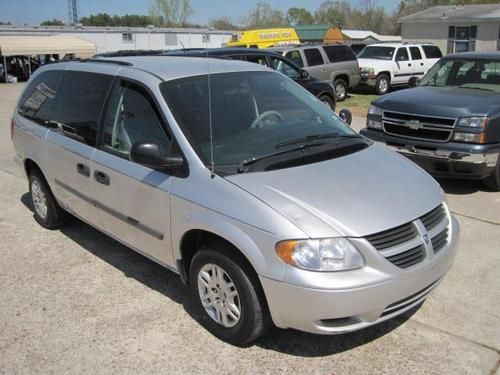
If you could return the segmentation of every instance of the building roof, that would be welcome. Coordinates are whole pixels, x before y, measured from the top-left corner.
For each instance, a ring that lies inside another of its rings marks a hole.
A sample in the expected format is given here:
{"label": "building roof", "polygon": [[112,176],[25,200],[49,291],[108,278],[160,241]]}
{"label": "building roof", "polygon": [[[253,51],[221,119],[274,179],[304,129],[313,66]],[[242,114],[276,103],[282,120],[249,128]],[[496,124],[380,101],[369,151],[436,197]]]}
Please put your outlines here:
{"label": "building roof", "polygon": [[[197,57],[165,56],[134,56],[132,57],[126,57],[106,58],[101,60],[98,65],[102,65],[104,61],[113,61],[130,64],[132,68],[134,68],[151,73],[165,80],[170,80],[185,77],[200,75],[205,75],[209,72],[214,74],[221,73],[252,71],[267,71],[274,72],[273,70],[258,64],[235,60],[229,60],[213,58],[206,59]],[[79,64],[79,62],[69,62],[68,65],[75,64]],[[87,63],[93,63],[91,59]]]}
{"label": "building roof", "polygon": [[105,27],[83,26],[22,26],[0,25],[0,34],[14,34],[18,35],[21,33],[39,34],[40,33],[119,33],[184,33],[203,34],[207,33],[212,34],[231,34],[235,31],[229,30],[215,30],[203,28],[164,28],[151,26],[149,27]]}
{"label": "building roof", "polygon": [[5,56],[11,56],[22,55],[27,56],[31,55],[58,54],[74,54],[78,58],[87,58],[93,56],[96,52],[96,48],[95,44],[75,36],[65,35],[39,36],[30,36],[26,35],[20,36],[10,36],[0,35],[0,55]]}
{"label": "building roof", "polygon": [[489,21],[491,22],[500,21],[500,4],[483,4],[481,5],[442,6],[437,6],[420,11],[398,19],[399,23],[432,22],[443,22],[448,21],[459,22],[482,21]]}
{"label": "building roof", "polygon": [[378,41],[391,41],[396,42],[401,41],[401,36],[385,35],[381,35],[369,30],[357,30],[343,29],[342,32],[346,37],[352,40],[356,40],[360,41],[365,40],[371,38]]}

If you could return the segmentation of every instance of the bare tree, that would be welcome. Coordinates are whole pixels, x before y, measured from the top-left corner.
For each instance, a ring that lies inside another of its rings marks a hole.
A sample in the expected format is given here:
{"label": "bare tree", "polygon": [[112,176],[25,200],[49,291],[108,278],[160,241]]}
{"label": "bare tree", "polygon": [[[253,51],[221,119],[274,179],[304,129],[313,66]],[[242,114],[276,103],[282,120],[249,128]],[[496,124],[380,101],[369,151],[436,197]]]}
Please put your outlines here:
{"label": "bare tree", "polygon": [[284,12],[272,8],[270,4],[265,2],[258,2],[256,6],[248,15],[249,16],[243,18],[242,23],[247,27],[252,28],[271,27],[282,26],[288,23]]}
{"label": "bare tree", "polygon": [[153,4],[149,12],[151,17],[159,21],[159,23],[165,26],[173,27],[180,26],[184,26],[189,16],[193,14],[193,9],[191,5],[190,0],[154,0]]}

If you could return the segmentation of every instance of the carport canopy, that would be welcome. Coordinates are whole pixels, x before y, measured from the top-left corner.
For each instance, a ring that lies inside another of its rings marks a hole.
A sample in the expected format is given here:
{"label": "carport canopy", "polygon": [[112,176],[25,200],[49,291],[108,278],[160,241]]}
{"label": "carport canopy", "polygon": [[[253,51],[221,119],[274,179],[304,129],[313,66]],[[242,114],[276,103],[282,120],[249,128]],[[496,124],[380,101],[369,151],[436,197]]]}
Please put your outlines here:
{"label": "carport canopy", "polygon": [[75,36],[61,35],[53,35],[51,36],[0,36],[0,55],[5,57],[10,56],[26,56],[52,54],[74,54],[76,58],[91,58],[96,52],[96,48],[95,44]]}

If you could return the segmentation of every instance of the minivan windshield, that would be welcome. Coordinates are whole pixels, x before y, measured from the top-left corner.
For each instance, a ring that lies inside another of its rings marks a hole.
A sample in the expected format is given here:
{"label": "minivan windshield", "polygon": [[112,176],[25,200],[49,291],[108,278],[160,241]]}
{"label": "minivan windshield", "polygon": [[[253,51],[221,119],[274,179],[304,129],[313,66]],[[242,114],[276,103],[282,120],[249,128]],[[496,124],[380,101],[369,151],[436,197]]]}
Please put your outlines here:
{"label": "minivan windshield", "polygon": [[435,65],[429,71],[422,79],[420,86],[432,86],[443,87],[450,86],[491,91],[500,92],[500,61],[496,60],[476,59],[442,59]]}
{"label": "minivan windshield", "polygon": [[372,46],[367,46],[362,50],[358,56],[358,58],[376,59],[385,60],[392,60],[394,53],[395,49],[394,47]]}
{"label": "minivan windshield", "polygon": [[[290,157],[294,156],[292,150],[307,150],[307,154],[314,153],[317,146],[331,143],[331,147],[342,148],[342,143],[355,141],[367,143],[365,139],[357,134],[333,112],[307,91],[291,80],[275,72],[252,71],[248,72],[223,73],[182,78],[162,83],[160,89],[177,122],[195,150],[207,166],[213,165],[215,169],[224,170],[229,174],[236,173],[245,163],[278,155],[282,158],[290,150]],[[318,152],[324,148],[318,147]]]}

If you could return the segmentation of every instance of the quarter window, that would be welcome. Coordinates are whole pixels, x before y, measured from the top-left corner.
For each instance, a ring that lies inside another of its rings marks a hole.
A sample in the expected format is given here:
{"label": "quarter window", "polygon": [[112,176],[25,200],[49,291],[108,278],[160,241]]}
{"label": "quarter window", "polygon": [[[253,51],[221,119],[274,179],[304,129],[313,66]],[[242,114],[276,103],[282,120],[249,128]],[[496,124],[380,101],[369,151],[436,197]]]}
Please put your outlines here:
{"label": "quarter window", "polygon": [[442,54],[440,49],[436,46],[426,45],[427,46],[422,46],[422,48],[427,59],[438,59],[442,57]]}
{"label": "quarter window", "polygon": [[356,56],[354,54],[351,48],[347,46],[326,46],[324,47],[323,47],[325,52],[332,63],[337,62],[351,61],[356,60]]}
{"label": "quarter window", "polygon": [[109,107],[105,120],[104,133],[104,146],[118,153],[124,157],[128,157],[132,145],[138,142],[155,142],[159,144],[161,149],[164,153],[168,153],[170,143],[162,127],[158,116],[154,108],[154,104],[147,93],[140,86],[127,82],[123,82],[115,86],[111,95]]}
{"label": "quarter window", "polygon": [[312,66],[323,65],[324,61],[322,56],[320,52],[317,48],[311,48],[309,49],[305,49],[304,52],[308,65],[308,66]]}

